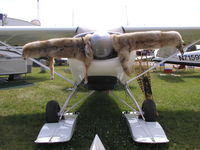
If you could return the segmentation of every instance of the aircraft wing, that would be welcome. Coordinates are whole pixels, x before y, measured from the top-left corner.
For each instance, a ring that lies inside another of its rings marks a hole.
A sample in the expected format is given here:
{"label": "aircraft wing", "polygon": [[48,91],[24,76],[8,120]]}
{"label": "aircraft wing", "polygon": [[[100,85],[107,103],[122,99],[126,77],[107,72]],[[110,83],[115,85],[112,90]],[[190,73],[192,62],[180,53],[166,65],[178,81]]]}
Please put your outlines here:
{"label": "aircraft wing", "polygon": [[126,32],[130,32],[147,31],[152,31],[156,30],[167,31],[177,31],[181,34],[183,39],[186,45],[187,44],[188,44],[199,39],[200,39],[200,26],[198,27],[123,27],[125,33]]}
{"label": "aircraft wing", "polygon": [[[55,27],[27,26],[2,26],[4,27],[0,27],[0,41],[6,42],[7,43],[11,45],[19,45],[21,46],[29,42],[41,40],[44,40],[52,38],[71,37],[75,35],[78,28],[79,27],[69,27],[63,28],[59,27]],[[129,27],[131,26],[124,27],[126,26],[122,27],[122,28],[125,33],[128,32],[148,31],[154,30],[169,31],[178,31],[182,36],[186,44],[190,43],[196,40],[200,39],[200,27]]]}
{"label": "aircraft wing", "polygon": [[22,26],[8,26],[2,26],[4,27],[0,27],[0,41],[5,42],[8,44],[13,45],[23,46],[25,44],[29,42],[41,40],[46,40],[52,38],[71,37],[72,37],[75,35],[77,27],[62,28],[54,27],[48,27]]}

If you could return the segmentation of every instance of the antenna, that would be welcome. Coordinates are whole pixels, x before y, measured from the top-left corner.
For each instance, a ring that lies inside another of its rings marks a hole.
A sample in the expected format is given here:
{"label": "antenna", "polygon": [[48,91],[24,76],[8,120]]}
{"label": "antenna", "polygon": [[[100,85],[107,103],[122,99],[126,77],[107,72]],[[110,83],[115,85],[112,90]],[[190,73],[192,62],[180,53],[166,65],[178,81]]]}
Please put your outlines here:
{"label": "antenna", "polygon": [[126,21],[127,27],[129,24],[129,19],[128,21],[129,17],[128,19],[128,13],[127,4],[125,4],[125,9]]}
{"label": "antenna", "polygon": [[74,26],[74,6],[72,9],[72,26]]}
{"label": "antenna", "polygon": [[37,19],[40,20],[40,13],[39,0],[37,0]]}

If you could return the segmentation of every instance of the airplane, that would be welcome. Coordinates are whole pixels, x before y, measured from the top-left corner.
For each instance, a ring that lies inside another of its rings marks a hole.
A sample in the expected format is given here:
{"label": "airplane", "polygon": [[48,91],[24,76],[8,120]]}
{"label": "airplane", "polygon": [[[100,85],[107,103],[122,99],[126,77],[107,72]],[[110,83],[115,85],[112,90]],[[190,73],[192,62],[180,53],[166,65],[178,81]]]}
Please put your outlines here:
{"label": "airplane", "polygon": [[[32,45],[36,45],[39,43],[34,41],[41,40],[45,40],[53,38],[57,38],[66,37],[66,38],[73,37],[73,39],[80,39],[84,41],[84,37],[90,34],[91,36],[98,37],[93,39],[93,44],[97,50],[96,57],[100,56],[100,59],[93,59],[87,73],[87,83],[84,82],[86,76],[84,63],[73,58],[69,58],[69,65],[75,81],[73,81],[55,72],[58,75],[73,85],[72,90],[61,109],[57,101],[49,101],[46,106],[46,122],[43,126],[35,142],[36,143],[56,143],[69,141],[72,137],[78,115],[77,113],[69,113],[70,110],[75,107],[81,102],[87,98],[86,96],[66,110],[67,105],[73,96],[77,93],[79,88],[83,85],[90,91],[88,95],[89,96],[96,91],[111,91],[110,94],[132,110],[131,112],[125,112],[123,113],[128,123],[133,140],[139,143],[168,143],[169,141],[162,127],[156,120],[156,106],[154,102],[151,98],[152,95],[151,88],[148,78],[144,75],[161,63],[163,63],[175,55],[176,53],[163,60],[159,64],[155,65],[131,79],[129,77],[125,72],[120,62],[119,54],[114,51],[112,47],[104,47],[108,41],[107,36],[108,35],[112,36],[113,34],[120,35],[128,35],[125,33],[135,33],[140,35],[140,32],[154,33],[158,33],[158,30],[165,32],[166,31],[177,31],[183,38],[186,44],[191,43],[191,44],[185,46],[182,51],[186,51],[191,46],[200,41],[200,27],[122,27],[106,30],[106,34],[99,34],[96,30],[79,27],[73,27],[63,28],[55,27],[51,28],[45,27],[0,27],[0,40],[5,45],[12,47],[11,45],[23,45],[33,41]],[[144,100],[141,108],[131,91],[129,84],[134,80],[139,78],[142,78],[142,82],[146,97],[151,99]],[[138,110],[137,110],[127,103],[121,98],[114,94],[114,89],[117,84],[120,84],[126,92]],[[130,53],[130,62],[127,64],[130,66],[134,65],[135,57],[134,53]],[[50,69],[33,58],[29,58],[34,62],[50,70]],[[64,49],[55,47],[59,52]],[[85,53],[86,48],[81,48]],[[51,42],[51,40],[47,42]],[[194,41],[196,42],[190,43]],[[48,46],[46,46],[47,50]]]}
{"label": "airplane", "polygon": [[[193,51],[186,51],[183,55],[179,53],[176,55],[172,57],[166,61],[165,62],[165,63],[176,64],[191,66],[195,66],[199,67],[200,65],[200,50],[198,49],[197,49]],[[176,51],[176,50],[168,48],[164,49],[165,48],[161,48],[161,49],[157,51],[157,54],[155,54],[155,58],[153,59],[152,60],[156,62],[160,62],[165,59],[165,58],[169,56],[169,54],[162,54],[162,51],[172,51],[172,53]]]}
{"label": "airplane", "polygon": [[148,61],[146,60],[151,61],[154,57],[155,59],[155,54],[157,50],[158,49],[154,50],[137,50],[136,52],[137,58],[136,56],[136,61],[139,60],[137,61],[144,60]]}
{"label": "airplane", "polygon": [[[24,74],[31,73],[32,69],[32,61],[31,61],[28,59],[24,60],[20,53],[17,51],[11,50],[4,46],[0,46],[0,75],[7,76],[8,76],[8,81],[11,81],[17,78],[19,78],[19,75]],[[19,47],[15,47],[17,50],[22,49]]]}

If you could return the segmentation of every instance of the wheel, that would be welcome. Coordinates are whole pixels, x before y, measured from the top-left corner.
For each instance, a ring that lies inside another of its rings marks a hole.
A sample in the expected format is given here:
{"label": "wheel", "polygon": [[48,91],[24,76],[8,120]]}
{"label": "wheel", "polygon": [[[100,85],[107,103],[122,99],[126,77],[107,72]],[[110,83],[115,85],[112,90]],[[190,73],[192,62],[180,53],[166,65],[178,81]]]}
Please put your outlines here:
{"label": "wheel", "polygon": [[150,99],[148,99],[144,101],[142,105],[142,109],[144,113],[144,115],[145,121],[152,122],[156,121],[157,115],[156,106],[154,101]]}
{"label": "wheel", "polygon": [[14,74],[10,74],[12,75],[9,75],[8,80],[9,81],[13,81],[14,79]]}
{"label": "wheel", "polygon": [[46,106],[46,122],[49,123],[54,123],[59,121],[58,111],[59,112],[60,111],[60,107],[57,101],[52,100],[48,102]]}

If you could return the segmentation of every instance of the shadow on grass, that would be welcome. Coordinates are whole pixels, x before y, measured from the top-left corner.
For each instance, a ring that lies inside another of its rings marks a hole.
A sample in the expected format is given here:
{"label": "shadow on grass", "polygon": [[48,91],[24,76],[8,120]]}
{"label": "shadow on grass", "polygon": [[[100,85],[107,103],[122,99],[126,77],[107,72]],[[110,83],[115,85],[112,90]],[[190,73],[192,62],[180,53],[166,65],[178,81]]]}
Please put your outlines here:
{"label": "shadow on grass", "polygon": [[34,85],[33,83],[29,82],[28,82],[25,80],[14,80],[16,81],[12,81],[0,83],[0,90],[10,89],[17,88],[21,88]]}
{"label": "shadow on grass", "polygon": [[[134,144],[127,126],[125,118],[122,116],[121,111],[118,106],[112,98],[106,94],[101,92],[97,92],[87,99],[79,109],[80,114],[78,118],[75,132],[70,142],[57,144],[42,144],[38,145],[34,144],[34,140],[35,140],[44,122],[44,114],[38,114],[16,115],[12,116],[0,117],[0,149],[13,150],[13,146],[15,150],[27,150],[31,149],[38,150],[85,150],[89,149],[95,135],[98,134],[104,145],[107,150],[120,150],[147,149],[151,150],[158,149],[168,149],[167,145],[152,144]],[[190,111],[160,111],[159,121],[164,128],[171,142],[170,147],[173,147],[177,149],[194,149],[200,147],[199,140],[199,135],[200,131],[199,122],[200,118],[199,114],[200,112]]]}
{"label": "shadow on grass", "polygon": [[123,118],[121,111],[113,99],[105,93],[103,92],[96,92],[96,93],[89,97],[82,105],[79,109],[80,114],[78,118],[77,123],[76,129],[73,137],[71,141],[66,143],[58,144],[47,144],[39,145],[37,146],[38,150],[41,149],[52,149],[50,150],[56,149],[69,150],[67,149],[81,150],[85,150],[89,149],[95,136],[95,134],[98,134],[104,145],[107,150],[119,150],[132,149],[135,147],[134,144],[131,139],[130,133],[129,133],[125,118]]}
{"label": "shadow on grass", "polygon": [[5,81],[1,83],[0,84],[0,90],[17,88],[21,88],[29,86],[33,86],[35,84],[33,83],[42,82],[48,80],[50,80],[46,77],[41,77],[27,76],[29,77],[25,77],[21,79],[17,79],[12,81]]}
{"label": "shadow on grass", "polygon": [[0,116],[0,134],[1,132],[0,141],[0,149],[11,150],[13,149],[18,150],[25,150],[34,149],[35,145],[34,143],[33,143],[41,127],[44,122],[44,114],[23,114],[25,115],[21,115],[5,116],[6,117]]}
{"label": "shadow on grass", "polygon": [[[88,92],[93,90],[89,90],[88,86],[83,84],[79,87],[78,91],[81,92]],[[125,90],[125,86],[121,85],[123,84],[117,83],[114,88],[115,91],[124,91]],[[73,90],[73,86],[71,84],[71,87],[64,88],[61,90],[66,91],[72,91]],[[134,89],[136,89],[136,86],[132,85],[129,85],[129,88],[133,90]]]}
{"label": "shadow on grass", "polygon": [[[117,84],[114,89],[116,91],[125,91],[125,89],[126,87],[120,84]],[[137,89],[136,88],[136,86],[132,84],[130,84],[128,85],[131,90]]]}
{"label": "shadow on grass", "polygon": [[[82,85],[78,88],[78,92],[82,92],[86,93],[90,91],[87,87],[86,85]],[[72,91],[74,89],[73,85],[70,85],[70,86],[66,88],[66,87],[61,90],[65,91]]]}

